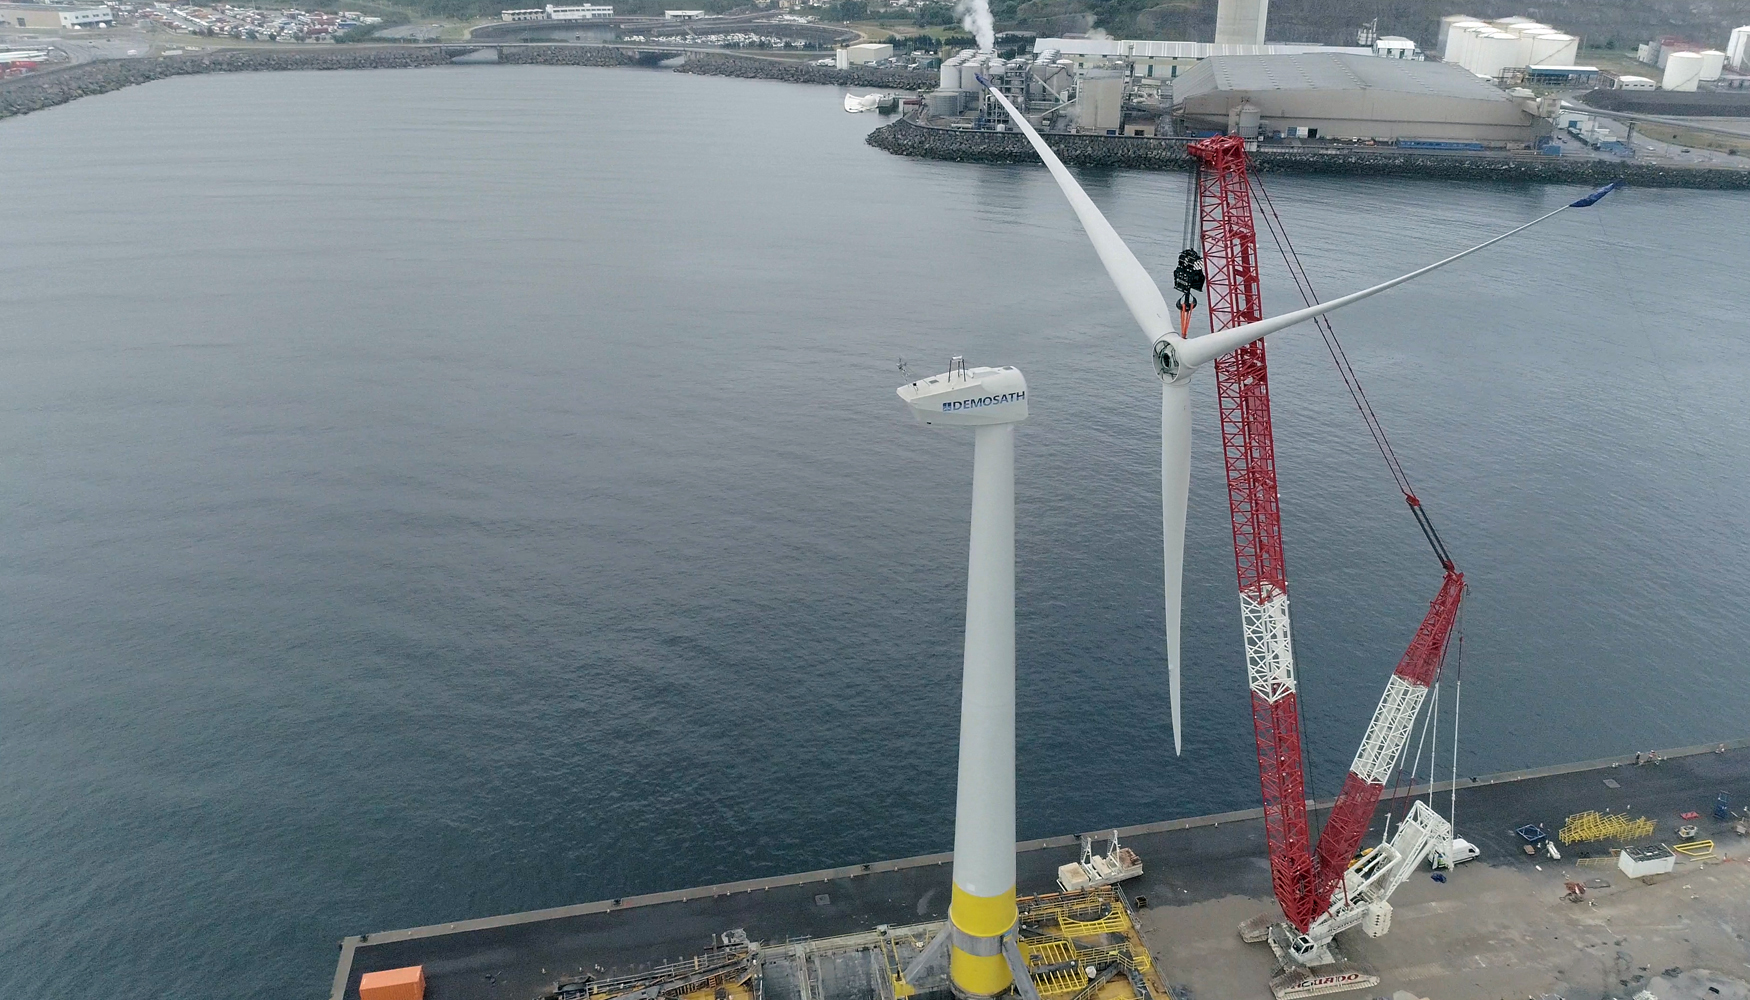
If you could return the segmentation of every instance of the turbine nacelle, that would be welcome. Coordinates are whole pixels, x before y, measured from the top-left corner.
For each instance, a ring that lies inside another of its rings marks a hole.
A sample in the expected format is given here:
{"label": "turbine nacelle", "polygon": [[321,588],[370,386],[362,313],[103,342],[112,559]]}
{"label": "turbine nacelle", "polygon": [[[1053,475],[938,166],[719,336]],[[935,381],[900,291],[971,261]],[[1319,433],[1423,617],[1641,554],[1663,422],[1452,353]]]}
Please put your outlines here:
{"label": "turbine nacelle", "polygon": [[920,422],[934,425],[972,427],[1021,422],[1028,417],[1025,379],[1021,372],[1012,366],[967,368],[961,359],[956,359],[950,371],[898,387],[897,393]]}

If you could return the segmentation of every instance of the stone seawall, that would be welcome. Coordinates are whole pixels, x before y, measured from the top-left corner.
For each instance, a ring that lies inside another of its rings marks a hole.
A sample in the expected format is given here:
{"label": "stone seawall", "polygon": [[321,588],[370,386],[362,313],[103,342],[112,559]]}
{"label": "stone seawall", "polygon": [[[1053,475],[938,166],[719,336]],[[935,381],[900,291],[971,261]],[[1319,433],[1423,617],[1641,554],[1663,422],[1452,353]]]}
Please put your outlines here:
{"label": "stone seawall", "polygon": [[[1375,146],[1372,150],[1267,148],[1252,153],[1251,161],[1259,171],[1531,183],[1601,184],[1617,179],[1636,186],[1750,190],[1750,169],[1681,167],[1599,158],[1416,153]],[[1020,133],[977,132],[928,127],[903,118],[869,133],[868,144],[899,155],[964,162],[993,163],[1036,163],[1038,158]],[[1073,165],[1148,170],[1183,170],[1191,167],[1185,140],[1081,135],[1048,135],[1046,140],[1065,162]]]}
{"label": "stone seawall", "polygon": [[604,46],[570,45],[505,45],[500,50],[499,62],[509,64],[590,66],[595,67],[619,67],[639,64],[637,58],[626,50]]}
{"label": "stone seawall", "polygon": [[0,82],[0,119],[51,107],[81,98],[170,77],[209,73],[262,71],[397,68],[448,64],[448,56],[436,46],[399,46],[365,47],[335,46],[284,51],[235,49],[167,57],[102,60],[39,72]]}
{"label": "stone seawall", "polygon": [[[43,71],[0,82],[0,119],[53,107],[76,99],[175,76],[228,72],[400,68],[447,65],[452,56],[474,48],[491,48],[499,46],[459,43],[448,45],[355,45],[277,49],[227,49],[177,56],[103,60]],[[803,63],[712,53],[689,53],[677,71],[705,75],[890,89],[914,89],[935,84],[937,73],[856,66],[846,70]],[[564,44],[538,45],[505,44],[500,47],[500,63],[613,67],[649,64],[627,50],[608,46]]]}
{"label": "stone seawall", "polygon": [[940,81],[938,72],[857,66],[842,70],[811,63],[736,56],[719,53],[690,54],[675,72],[802,83],[893,89],[916,89],[935,86]]}

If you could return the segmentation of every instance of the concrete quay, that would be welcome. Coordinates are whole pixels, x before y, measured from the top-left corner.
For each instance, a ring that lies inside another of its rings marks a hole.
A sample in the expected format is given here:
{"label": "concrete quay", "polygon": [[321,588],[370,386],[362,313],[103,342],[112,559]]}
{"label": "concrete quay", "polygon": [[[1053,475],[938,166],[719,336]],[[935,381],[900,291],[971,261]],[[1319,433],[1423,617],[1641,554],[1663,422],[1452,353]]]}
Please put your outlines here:
{"label": "concrete quay", "polygon": [[[1682,167],[1611,158],[1411,151],[1382,146],[1293,147],[1265,145],[1248,155],[1253,168],[1262,172],[1301,173],[1475,181],[1601,185],[1615,179],[1636,186],[1736,190],[1750,189],[1750,163],[1744,168]],[[972,163],[1038,163],[1037,156],[1020,133],[949,129],[902,118],[871,132],[865,139],[870,145],[898,155]],[[1066,163],[1076,166],[1150,170],[1189,170],[1193,162],[1185,150],[1189,139],[1047,133],[1045,139]]]}
{"label": "concrete quay", "polygon": [[[1458,780],[1457,829],[1483,853],[1439,883],[1414,876],[1394,899],[1393,930],[1377,940],[1350,931],[1340,939],[1350,955],[1377,969],[1381,985],[1354,997],[1391,996],[1397,989],[1432,998],[1627,1000],[1643,989],[1663,1000],[1750,1000],[1750,841],[1710,817],[1714,799],[1722,790],[1739,811],[1750,801],[1750,738],[1662,752],[1656,765],[1622,757]],[[623,974],[704,951],[713,934],[741,927],[773,955],[791,955],[800,944],[829,953],[833,942],[885,924],[897,929],[945,919],[951,855],[940,854],[345,938],[331,988],[331,1000],[352,1000],[363,972],[417,964],[425,966],[429,1000],[531,1000],[569,971]],[[1260,809],[1122,828],[1120,838],[1144,858],[1145,874],[1123,885],[1147,944],[1175,1000],[1269,1000],[1269,950],[1240,942],[1239,921],[1274,909]],[[1624,878],[1607,859],[1607,845],[1567,845],[1562,861],[1526,856],[1513,828],[1534,821],[1555,832],[1568,816],[1589,809],[1653,818],[1654,840],[1673,843],[1682,812],[1699,812],[1700,837],[1715,840],[1714,858],[1686,860],[1652,886]],[[1065,836],[1017,844],[1018,882],[1023,893],[1054,891],[1055,867],[1076,858],[1078,838]],[[1566,880],[1595,881],[1583,903],[1566,902]],[[813,1000],[866,1000],[862,992],[826,990]],[[1433,787],[1444,811],[1451,782]],[[1387,801],[1375,817],[1374,837],[1393,803]]]}

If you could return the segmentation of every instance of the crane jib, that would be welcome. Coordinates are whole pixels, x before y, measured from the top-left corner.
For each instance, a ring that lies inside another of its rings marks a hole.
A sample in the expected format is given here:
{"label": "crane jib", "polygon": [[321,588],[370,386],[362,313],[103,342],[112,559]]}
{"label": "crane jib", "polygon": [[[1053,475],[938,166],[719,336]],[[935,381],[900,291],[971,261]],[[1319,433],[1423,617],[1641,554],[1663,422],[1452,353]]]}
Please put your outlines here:
{"label": "crane jib", "polygon": [[[1340,901],[1337,892],[1445,654],[1465,584],[1425,509],[1404,480],[1387,445],[1381,445],[1419,526],[1446,572],[1442,587],[1387,686],[1345,785],[1321,834],[1315,857],[1307,814],[1301,737],[1264,345],[1261,339],[1215,360],[1223,452],[1226,467],[1259,772],[1273,889],[1287,921],[1302,932]],[[1212,331],[1259,321],[1262,313],[1253,206],[1243,139],[1221,135],[1188,146],[1198,165],[1196,217],[1202,237],[1201,262]],[[1359,398],[1371,430],[1378,421]],[[1281,223],[1270,211],[1272,231]],[[1594,203],[1608,188],[1588,196]]]}

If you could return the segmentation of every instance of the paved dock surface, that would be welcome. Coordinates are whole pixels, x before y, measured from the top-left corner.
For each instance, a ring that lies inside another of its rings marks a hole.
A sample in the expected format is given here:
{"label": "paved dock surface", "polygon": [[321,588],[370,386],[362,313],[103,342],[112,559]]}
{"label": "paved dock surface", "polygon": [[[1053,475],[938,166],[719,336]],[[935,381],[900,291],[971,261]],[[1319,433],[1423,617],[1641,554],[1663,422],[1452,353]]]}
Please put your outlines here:
{"label": "paved dock surface", "polygon": [[[1414,877],[1398,892],[1391,934],[1373,941],[1351,932],[1340,939],[1353,955],[1381,972],[1380,996],[1405,988],[1419,997],[1629,997],[1674,968],[1653,992],[1663,1000],[1692,993],[1700,1000],[1731,999],[1750,975],[1750,874],[1750,842],[1710,819],[1715,795],[1725,790],[1736,809],[1750,802],[1750,740],[1738,740],[1719,753],[1711,747],[1666,751],[1662,763],[1634,766],[1632,757],[1459,780],[1457,832],[1482,848],[1482,857],[1452,873],[1445,885]],[[903,925],[946,918],[950,855],[945,854],[348,938],[343,942],[333,999],[356,997],[360,974],[417,963],[426,967],[428,1000],[531,1000],[561,975],[596,968],[618,974],[703,951],[714,933],[738,927],[767,944],[863,932],[879,924]],[[1145,859],[1145,875],[1124,885],[1128,896],[1146,898],[1141,927],[1168,980],[1199,998],[1267,998],[1269,950],[1240,943],[1235,927],[1244,918],[1274,909],[1261,817],[1252,810],[1130,828],[1120,836]],[[1525,856],[1512,828],[1537,821],[1553,834],[1568,815],[1590,809],[1644,815],[1658,822],[1652,841],[1675,842],[1680,812],[1700,812],[1700,837],[1714,839],[1726,861],[1686,862],[1673,876],[1651,887],[1623,878],[1614,867],[1575,865],[1585,845],[1563,850],[1563,862]],[[1074,836],[1018,845],[1018,881],[1022,893],[1054,891],[1055,869],[1078,854]],[[1611,881],[1579,905],[1564,902],[1563,882],[1573,876]],[[1436,792],[1443,813],[1448,795]]]}

